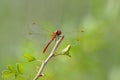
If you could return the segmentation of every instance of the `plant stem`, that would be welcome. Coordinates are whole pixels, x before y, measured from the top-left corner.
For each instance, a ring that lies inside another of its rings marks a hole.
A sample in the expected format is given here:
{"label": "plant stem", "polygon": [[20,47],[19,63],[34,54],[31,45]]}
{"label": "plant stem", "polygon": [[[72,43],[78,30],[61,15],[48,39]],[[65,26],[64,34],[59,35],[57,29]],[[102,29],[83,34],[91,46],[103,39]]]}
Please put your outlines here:
{"label": "plant stem", "polygon": [[47,63],[54,55],[54,53],[57,48],[61,42],[63,40],[64,36],[61,36],[56,42],[52,50],[48,56],[42,63],[42,64],[39,69],[37,74],[36,75],[33,80],[38,80],[38,77],[39,79],[42,75],[43,70],[45,67]]}

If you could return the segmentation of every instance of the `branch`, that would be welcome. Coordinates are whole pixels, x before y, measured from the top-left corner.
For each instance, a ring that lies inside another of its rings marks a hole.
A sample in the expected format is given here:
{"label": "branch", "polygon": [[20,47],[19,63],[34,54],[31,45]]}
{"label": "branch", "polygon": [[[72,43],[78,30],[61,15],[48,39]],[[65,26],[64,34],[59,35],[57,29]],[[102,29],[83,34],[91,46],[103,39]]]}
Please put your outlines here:
{"label": "branch", "polygon": [[42,76],[42,72],[45,67],[47,63],[54,55],[54,53],[57,48],[61,42],[63,40],[64,36],[61,36],[56,42],[52,50],[48,56],[42,63],[42,64],[39,69],[38,73],[36,75],[33,80],[37,80],[38,78]]}

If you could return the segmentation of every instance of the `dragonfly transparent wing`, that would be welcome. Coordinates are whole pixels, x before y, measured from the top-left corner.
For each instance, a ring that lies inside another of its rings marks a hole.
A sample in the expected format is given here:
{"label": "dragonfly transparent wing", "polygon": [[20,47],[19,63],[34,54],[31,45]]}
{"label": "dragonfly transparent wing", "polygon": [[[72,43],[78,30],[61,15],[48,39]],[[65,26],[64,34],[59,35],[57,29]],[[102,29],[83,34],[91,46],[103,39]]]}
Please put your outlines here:
{"label": "dragonfly transparent wing", "polygon": [[[42,51],[45,46],[49,40],[51,33],[52,32],[55,30],[50,30],[49,31],[45,29],[46,28],[48,27],[45,27],[45,28],[42,26],[35,23],[33,23],[29,25],[28,28],[27,39],[32,43],[39,48],[39,51]],[[84,34],[82,33],[80,28],[76,29],[75,27],[72,28],[64,26],[63,28],[61,27],[56,29],[58,29],[62,31],[62,35],[66,36],[65,37],[63,41],[63,45],[66,45],[71,44],[73,46],[79,46],[81,44],[80,40],[82,35]],[[47,48],[51,49],[49,48],[51,45]],[[48,29],[50,29],[50,28],[49,26]],[[47,50],[48,52],[48,49]]]}
{"label": "dragonfly transparent wing", "polygon": [[39,50],[42,51],[42,50],[49,40],[51,33],[50,32],[45,30],[42,26],[35,24],[37,23],[33,23],[29,25],[28,30],[28,34],[27,32],[28,36],[27,34],[27,39],[33,44],[38,47],[39,47]]}
{"label": "dragonfly transparent wing", "polygon": [[84,34],[84,29],[80,27],[77,28],[77,29],[74,27],[70,28],[69,26],[69,29],[65,29],[68,27],[62,27],[62,30],[65,37],[64,40],[67,44],[71,44],[73,46],[79,46],[81,43],[81,39]]}

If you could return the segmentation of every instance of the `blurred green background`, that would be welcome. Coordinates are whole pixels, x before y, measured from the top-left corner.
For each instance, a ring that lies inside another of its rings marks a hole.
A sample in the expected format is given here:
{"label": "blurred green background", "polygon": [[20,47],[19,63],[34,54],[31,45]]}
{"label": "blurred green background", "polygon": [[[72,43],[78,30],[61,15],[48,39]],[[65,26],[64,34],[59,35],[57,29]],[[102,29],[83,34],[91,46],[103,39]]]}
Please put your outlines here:
{"label": "blurred green background", "polygon": [[[52,32],[52,30],[57,28],[62,29],[63,33],[64,31],[65,38],[59,47],[58,51],[64,48],[67,44],[71,44],[72,48],[71,46],[70,54],[72,57],[70,58],[66,56],[59,56],[52,59],[47,65],[44,71],[45,76],[40,79],[41,80],[120,80],[120,31],[120,0],[0,0],[0,72],[5,69],[8,64],[10,64],[14,65],[18,62],[23,64],[24,70],[24,80],[32,80],[35,75],[37,71],[36,66],[40,66],[40,63],[36,62],[29,63],[23,58],[23,54],[25,53],[29,53],[41,59],[43,59],[46,57],[38,53],[40,52],[39,51],[40,47],[39,45],[41,38],[44,39],[45,35],[43,38],[41,35],[39,39],[38,36],[32,41],[26,39],[29,24],[35,22],[44,26]],[[84,33],[81,33],[80,31],[81,27],[84,31]],[[72,38],[66,41],[67,37],[68,37]],[[69,34],[66,33],[69,32]],[[73,32],[76,31],[75,33]]]}

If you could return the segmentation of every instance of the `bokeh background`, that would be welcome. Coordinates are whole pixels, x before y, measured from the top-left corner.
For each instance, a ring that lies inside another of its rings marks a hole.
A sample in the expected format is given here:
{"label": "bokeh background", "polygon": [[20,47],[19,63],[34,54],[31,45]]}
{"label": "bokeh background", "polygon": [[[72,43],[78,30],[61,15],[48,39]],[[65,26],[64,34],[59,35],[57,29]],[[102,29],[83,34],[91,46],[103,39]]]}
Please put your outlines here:
{"label": "bokeh background", "polygon": [[[120,80],[120,24],[120,0],[0,0],[0,72],[1,72],[7,68],[5,67],[9,64],[15,65],[18,62],[23,64],[24,71],[23,76],[25,77],[20,80],[32,80],[36,73],[38,69],[36,66],[40,66],[41,62],[28,62],[23,58],[23,54],[26,53],[30,54],[40,59],[44,59],[48,54],[44,55],[40,54],[40,50],[44,45],[39,46],[40,43],[44,43],[45,42],[41,42],[49,37],[47,36],[38,36],[30,37],[30,41],[28,36],[27,34],[29,31],[28,26],[32,23],[34,22],[43,26],[39,26],[46,29],[52,32],[52,31],[56,29],[60,29],[64,32],[65,38],[62,42],[58,49],[58,51],[59,51],[69,44],[71,44],[71,47],[70,54],[72,57],[63,56],[59,56],[52,59],[47,65],[44,71],[45,76],[38,80],[95,80]],[[80,32],[81,28],[85,31],[82,33]],[[45,30],[44,29],[39,31],[41,32]]]}

